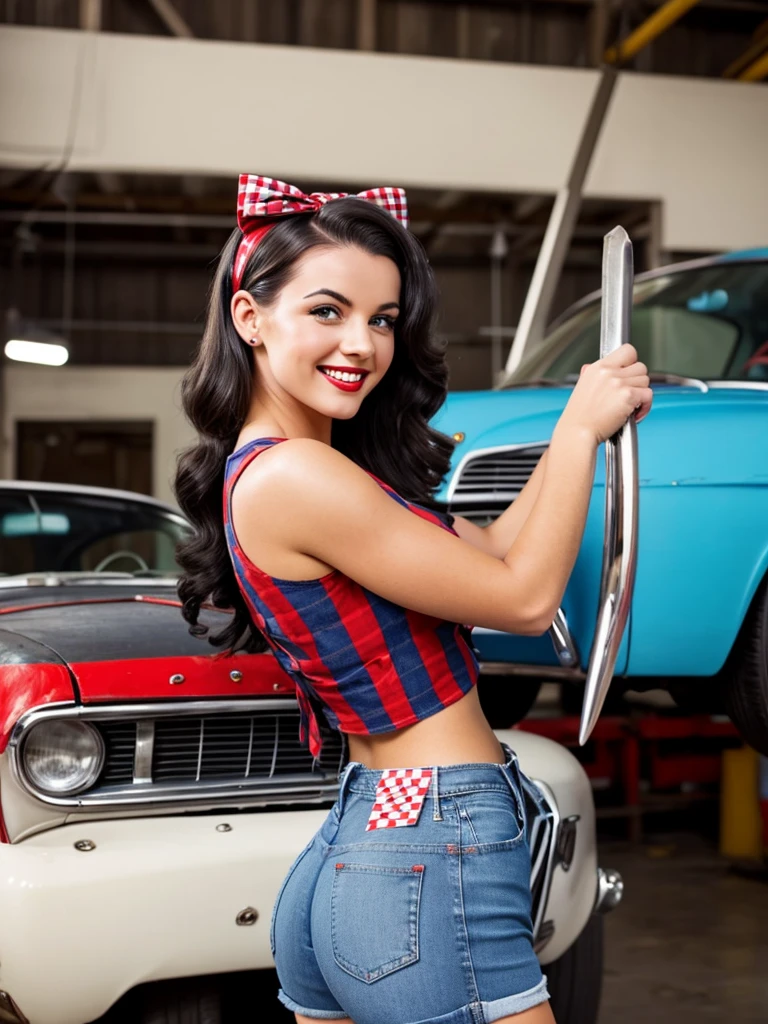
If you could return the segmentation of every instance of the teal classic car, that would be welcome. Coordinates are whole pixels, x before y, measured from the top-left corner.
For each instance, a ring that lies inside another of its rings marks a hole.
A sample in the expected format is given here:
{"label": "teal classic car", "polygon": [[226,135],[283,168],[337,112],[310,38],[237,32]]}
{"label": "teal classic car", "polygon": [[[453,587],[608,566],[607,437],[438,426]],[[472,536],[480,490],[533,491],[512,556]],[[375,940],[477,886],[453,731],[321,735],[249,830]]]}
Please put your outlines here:
{"label": "teal classic car", "polygon": [[[667,688],[680,706],[694,710],[726,710],[747,742],[768,755],[768,248],[693,261],[639,275],[635,280],[630,337],[651,373],[655,396],[653,413],[639,425],[639,533],[636,578],[628,625],[618,654],[612,691]],[[520,492],[544,451],[582,365],[599,357],[600,296],[597,291],[564,313],[497,391],[452,393],[434,423],[440,430],[458,439],[451,469],[439,497],[449,510],[484,525],[498,515]],[[598,603],[604,533],[605,464],[600,458],[582,548],[550,637],[523,637],[478,628],[473,633],[486,676],[514,675],[515,685],[485,687],[491,712],[507,724],[524,716],[544,678],[583,681],[592,646]]]}

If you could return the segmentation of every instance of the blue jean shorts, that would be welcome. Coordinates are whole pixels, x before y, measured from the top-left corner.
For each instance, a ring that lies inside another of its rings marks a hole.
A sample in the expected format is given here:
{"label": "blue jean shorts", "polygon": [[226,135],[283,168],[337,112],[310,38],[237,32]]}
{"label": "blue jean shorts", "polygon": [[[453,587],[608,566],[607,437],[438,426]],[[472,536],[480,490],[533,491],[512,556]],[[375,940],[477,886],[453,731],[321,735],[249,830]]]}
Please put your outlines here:
{"label": "blue jean shorts", "polygon": [[507,749],[507,764],[466,764],[435,768],[416,825],[366,830],[381,774],[352,761],[343,772],[338,799],[323,825],[293,865],[278,894],[272,918],[271,942],[281,988],[279,998],[287,1008],[312,1018],[332,1020],[350,1016],[356,1024],[486,1024],[547,1001],[547,986],[534,950],[531,917],[529,828],[540,805],[535,787],[521,772],[514,754]]}

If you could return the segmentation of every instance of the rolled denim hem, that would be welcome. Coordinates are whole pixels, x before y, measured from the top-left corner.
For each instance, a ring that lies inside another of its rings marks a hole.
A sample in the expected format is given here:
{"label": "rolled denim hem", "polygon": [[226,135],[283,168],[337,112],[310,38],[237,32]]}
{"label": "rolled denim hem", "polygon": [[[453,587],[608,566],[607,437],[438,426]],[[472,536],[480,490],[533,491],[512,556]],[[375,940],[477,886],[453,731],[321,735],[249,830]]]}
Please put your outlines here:
{"label": "rolled denim hem", "polygon": [[498,999],[481,1003],[483,1011],[485,1024],[490,1024],[506,1016],[520,1013],[548,1000],[549,996],[546,979],[542,978],[536,986],[521,993]]}
{"label": "rolled denim hem", "polygon": [[305,1007],[297,1003],[288,997],[282,989],[278,989],[278,1000],[289,1010],[310,1018],[328,1020],[338,1020],[347,1018],[348,1014],[340,1008],[337,1010],[319,1010]]}

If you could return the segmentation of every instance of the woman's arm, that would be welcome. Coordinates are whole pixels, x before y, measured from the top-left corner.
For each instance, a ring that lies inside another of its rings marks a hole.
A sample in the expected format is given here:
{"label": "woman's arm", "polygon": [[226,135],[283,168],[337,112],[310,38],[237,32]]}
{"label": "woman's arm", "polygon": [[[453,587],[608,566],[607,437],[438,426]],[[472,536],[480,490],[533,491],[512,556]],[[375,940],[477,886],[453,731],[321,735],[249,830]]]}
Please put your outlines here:
{"label": "woman's arm", "polygon": [[233,497],[235,524],[241,546],[257,565],[267,566],[260,556],[267,552],[274,575],[283,576],[280,565],[303,558],[314,567],[332,567],[393,603],[450,621],[465,622],[509,632],[536,635],[547,631],[559,607],[580,546],[592,489],[597,445],[613,434],[638,406],[648,409],[652,400],[647,374],[631,346],[625,346],[583,373],[554,432],[539,495],[509,550],[500,560],[415,515],[395,501],[352,461],[323,443],[307,439],[288,440],[266,452],[245,470]]}

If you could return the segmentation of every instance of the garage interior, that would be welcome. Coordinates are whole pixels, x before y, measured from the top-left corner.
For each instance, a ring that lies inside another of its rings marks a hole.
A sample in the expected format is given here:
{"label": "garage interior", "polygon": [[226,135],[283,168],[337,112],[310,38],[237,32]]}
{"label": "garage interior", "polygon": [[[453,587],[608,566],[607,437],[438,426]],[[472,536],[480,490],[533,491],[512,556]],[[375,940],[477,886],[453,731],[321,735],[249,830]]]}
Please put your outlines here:
{"label": "garage interior", "polygon": [[[200,342],[206,297],[217,257],[234,226],[235,182],[240,170],[283,176],[260,162],[257,136],[252,165],[214,174],[195,168],[164,173],[93,165],[78,157],[73,139],[88,80],[84,74],[72,96],[65,146],[54,159],[0,149],[0,309],[8,338],[19,317],[41,337],[64,339],[69,355],[60,395],[54,378],[2,361],[3,475],[11,479],[120,488],[173,500],[163,463],[158,469],[158,445],[179,446],[153,411],[176,386]],[[588,745],[577,746],[581,692],[552,675],[519,727],[565,744],[583,763],[594,789],[601,856],[622,872],[626,892],[620,908],[605,919],[605,970],[599,1024],[692,1024],[699,1021],[762,1022],[768,1019],[768,770],[758,791],[758,755],[744,747],[721,706],[681,707],[661,689],[610,698]],[[0,25],[167,40],[250,44],[544,68],[599,69],[620,44],[673,4],[659,0],[287,0],[216,0],[2,0]],[[500,380],[556,200],[553,190],[448,187],[419,180],[407,185],[412,229],[427,251],[440,288],[439,333],[446,346],[452,391],[490,390]],[[630,55],[617,59],[621,76],[643,75],[702,89],[727,79],[764,93],[768,76],[768,0],[702,0],[686,4]],[[630,184],[625,195],[582,195],[547,315],[551,322],[578,299],[600,288],[603,236],[618,223],[630,233],[637,273],[731,248],[679,245],[665,230],[667,211],[660,196],[638,194]],[[99,389],[136,396],[136,419],[97,413],[86,397]],[[357,191],[379,182],[330,179],[309,162],[296,183],[306,191]],[[275,982],[271,975],[243,983],[226,1019],[239,1022],[238,999],[270,998]],[[497,113],[499,134],[507,131],[504,94],[483,98]],[[753,213],[768,245],[768,207],[762,194]],[[130,1003],[104,1018],[105,1024],[130,1019]],[[750,164],[760,152],[747,150],[727,159]],[[259,1019],[288,1021],[276,1004]],[[685,170],[693,182],[701,172],[693,164]],[[723,128],[713,107],[713,135]],[[12,101],[23,108],[27,97],[21,90]],[[371,146],[397,144],[374,136]]]}

